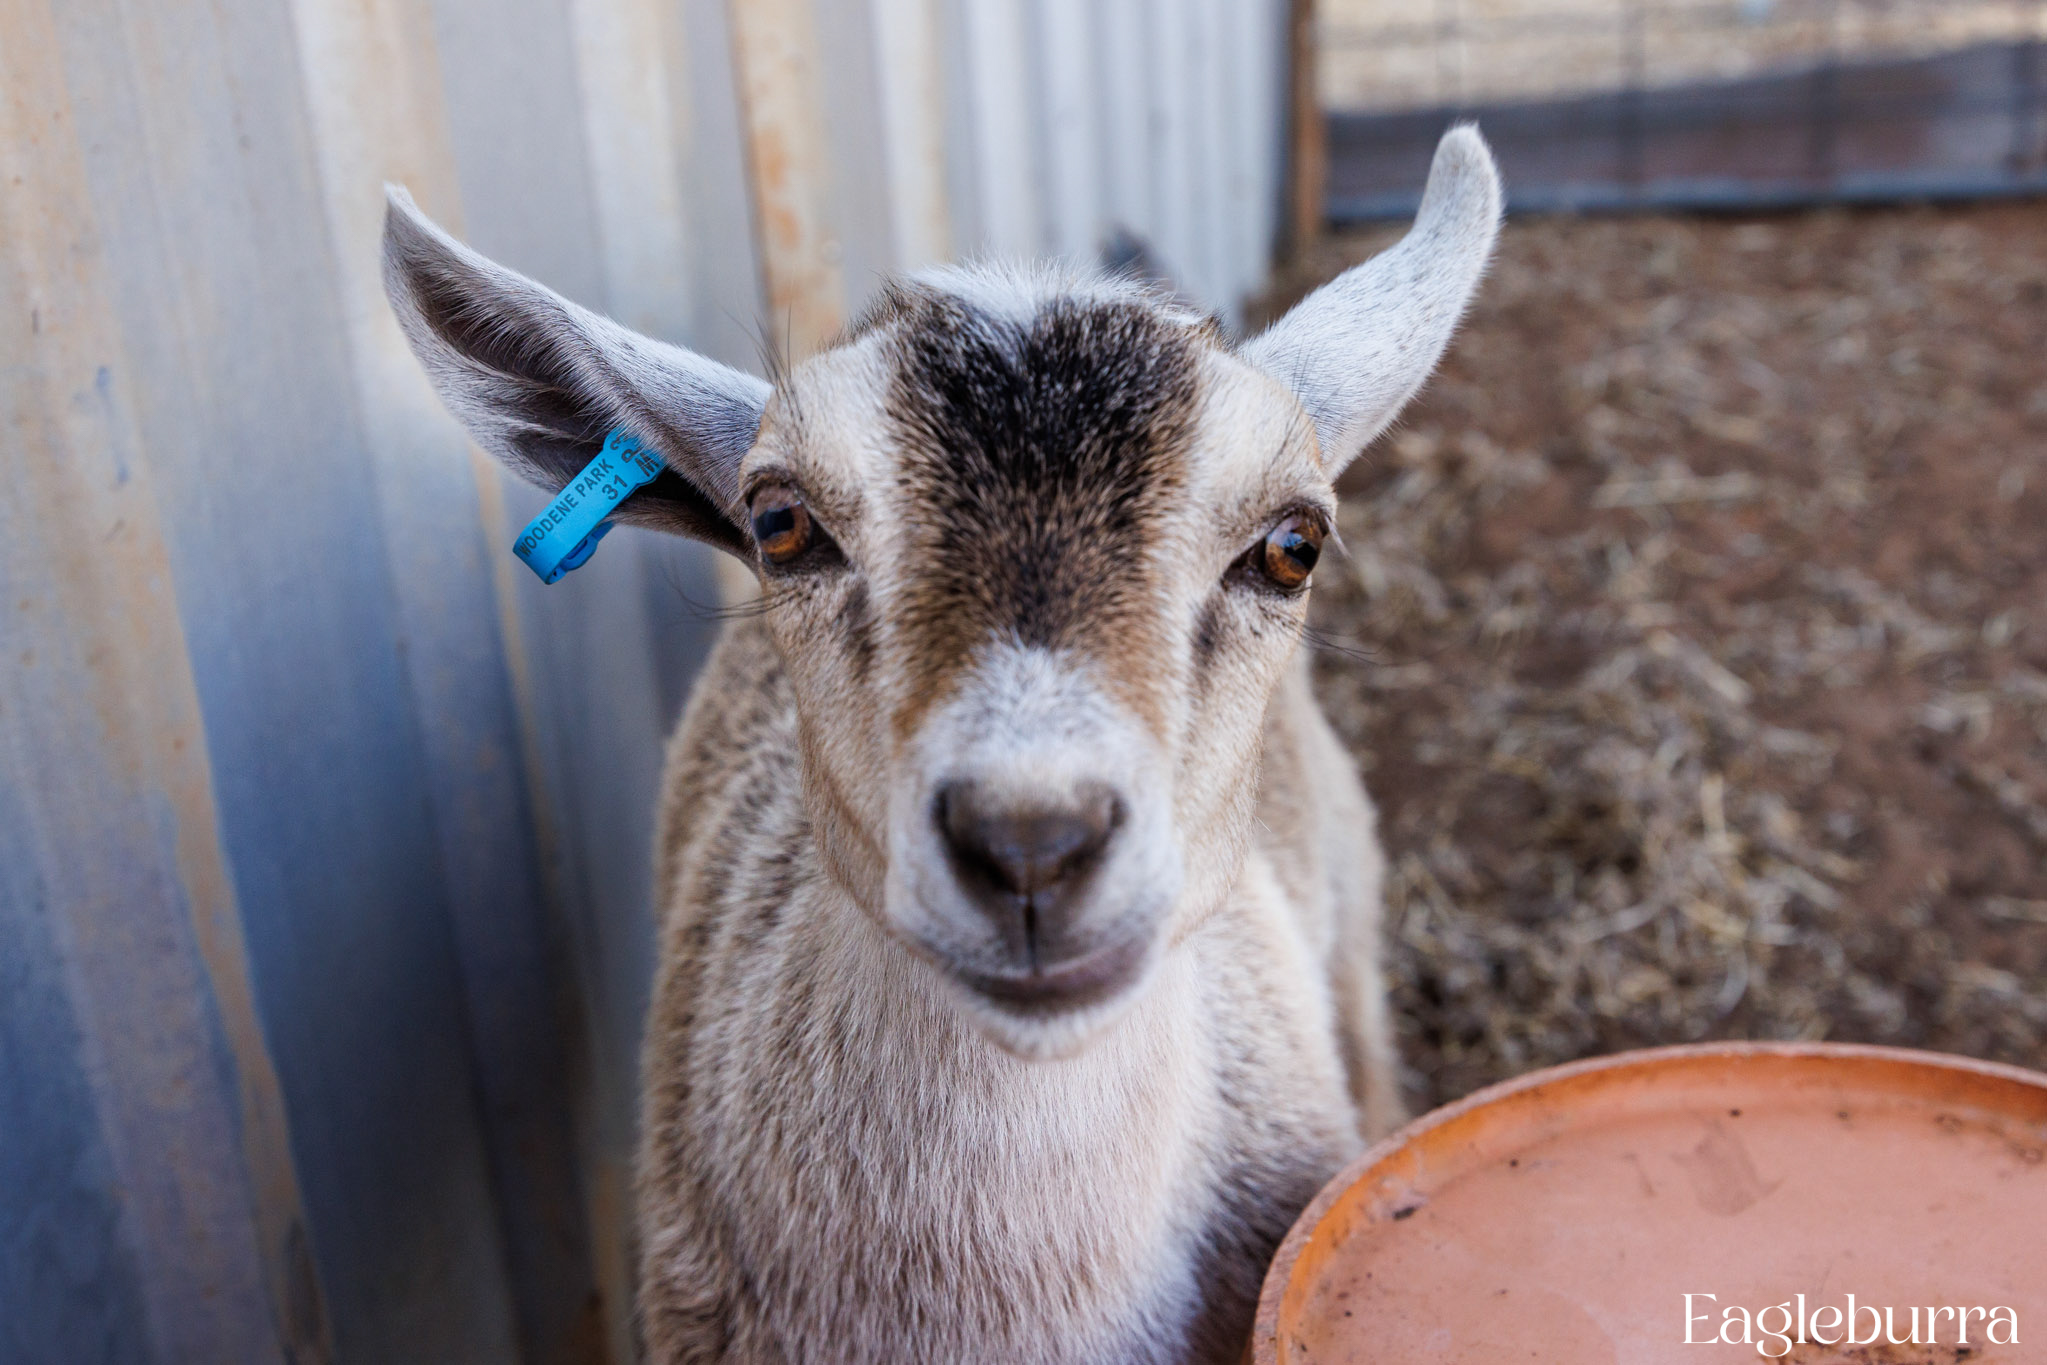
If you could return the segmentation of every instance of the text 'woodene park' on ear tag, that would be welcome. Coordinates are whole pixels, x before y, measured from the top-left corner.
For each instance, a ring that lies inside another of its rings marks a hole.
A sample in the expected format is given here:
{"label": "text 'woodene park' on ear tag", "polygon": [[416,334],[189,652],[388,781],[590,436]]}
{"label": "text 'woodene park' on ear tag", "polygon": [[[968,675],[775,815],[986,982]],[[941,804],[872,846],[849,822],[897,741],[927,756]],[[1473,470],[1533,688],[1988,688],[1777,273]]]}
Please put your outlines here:
{"label": "text 'woodene park' on ear tag", "polygon": [[635,434],[617,427],[609,432],[599,454],[562,489],[545,510],[526,527],[514,543],[514,553],[546,583],[550,585],[587,561],[612,525],[611,516],[629,495],[658,476],[665,467],[660,457]]}

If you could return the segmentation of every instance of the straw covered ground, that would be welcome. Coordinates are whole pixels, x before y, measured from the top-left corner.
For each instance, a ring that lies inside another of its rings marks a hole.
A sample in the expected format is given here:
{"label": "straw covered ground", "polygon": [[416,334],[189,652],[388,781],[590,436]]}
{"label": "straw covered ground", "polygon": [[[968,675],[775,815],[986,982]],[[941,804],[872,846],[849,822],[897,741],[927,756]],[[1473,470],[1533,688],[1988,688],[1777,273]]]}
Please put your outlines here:
{"label": "straw covered ground", "polygon": [[[2047,1066],[2047,204],[1836,212],[1755,220],[1539,218],[1510,225],[1476,311],[1423,400],[1346,476],[1341,555],[1317,579],[1320,693],[1383,811],[1391,974],[1413,1101],[1427,1106],[1535,1066],[1631,1046],[1724,1037],[1875,1040]],[[1339,238],[1275,295],[1274,305],[1390,240],[1391,232]]]}

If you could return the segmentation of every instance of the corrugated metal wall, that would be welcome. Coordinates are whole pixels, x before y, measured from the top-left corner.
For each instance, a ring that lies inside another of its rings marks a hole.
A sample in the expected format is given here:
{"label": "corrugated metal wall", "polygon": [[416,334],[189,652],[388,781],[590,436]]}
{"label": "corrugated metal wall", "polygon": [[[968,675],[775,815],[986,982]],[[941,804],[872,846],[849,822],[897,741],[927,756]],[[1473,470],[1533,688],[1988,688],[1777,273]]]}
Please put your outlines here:
{"label": "corrugated metal wall", "polygon": [[719,578],[700,548],[627,530],[564,584],[543,590],[506,551],[541,499],[480,462],[429,393],[382,304],[375,253],[383,180],[395,180],[479,249],[639,328],[756,369],[760,338],[812,344],[894,268],[973,250],[1091,253],[1112,222],[1146,233],[1190,290],[1227,311],[1263,277],[1277,199],[1282,5],[1254,0],[227,0],[0,0],[0,414],[0,1261],[0,1362],[622,1362],[630,1359],[629,1233],[636,1052],[651,968],[650,815],[662,744],[707,642]]}

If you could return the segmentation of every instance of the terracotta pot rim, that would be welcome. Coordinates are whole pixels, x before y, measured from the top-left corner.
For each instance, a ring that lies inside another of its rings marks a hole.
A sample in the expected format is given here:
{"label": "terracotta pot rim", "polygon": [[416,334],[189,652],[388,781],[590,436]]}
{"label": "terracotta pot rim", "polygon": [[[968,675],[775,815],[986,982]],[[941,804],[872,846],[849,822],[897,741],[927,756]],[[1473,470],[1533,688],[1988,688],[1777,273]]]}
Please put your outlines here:
{"label": "terracotta pot rim", "polygon": [[1433,1130],[1452,1124],[1474,1111],[1532,1092],[1604,1072],[1661,1067],[1704,1060],[1818,1060],[1885,1063],[1914,1068],[1929,1068],[2023,1085],[2047,1092],[2047,1072],[1953,1054],[1890,1046],[1820,1042],[1721,1041],[1630,1050],[1545,1068],[1490,1085],[1418,1117],[1370,1147],[1330,1180],[1303,1210],[1281,1244],[1263,1282],[1247,1361],[1276,1361],[1280,1311],[1297,1261],[1333,1206],[1375,1167]]}

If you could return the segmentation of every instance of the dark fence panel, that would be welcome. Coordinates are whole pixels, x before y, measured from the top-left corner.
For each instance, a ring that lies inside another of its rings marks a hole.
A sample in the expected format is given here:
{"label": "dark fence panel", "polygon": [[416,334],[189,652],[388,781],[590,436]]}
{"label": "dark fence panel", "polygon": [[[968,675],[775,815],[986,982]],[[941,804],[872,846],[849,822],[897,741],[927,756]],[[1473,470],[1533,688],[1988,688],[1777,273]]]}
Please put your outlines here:
{"label": "dark fence panel", "polygon": [[1930,57],[1853,63],[1829,61],[1806,69],[1729,81],[1608,91],[1562,99],[1473,104],[1384,113],[1337,112],[1330,115],[1330,217],[1338,223],[1412,214],[1435,141],[1452,120],[1477,119],[1500,158],[1512,208],[1524,210],[1733,207],[2034,194],[2047,190],[2047,60],[2034,42],[1983,45]]}

